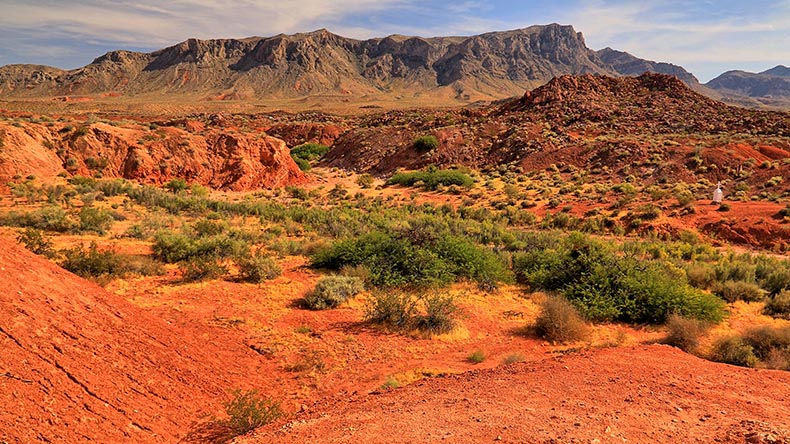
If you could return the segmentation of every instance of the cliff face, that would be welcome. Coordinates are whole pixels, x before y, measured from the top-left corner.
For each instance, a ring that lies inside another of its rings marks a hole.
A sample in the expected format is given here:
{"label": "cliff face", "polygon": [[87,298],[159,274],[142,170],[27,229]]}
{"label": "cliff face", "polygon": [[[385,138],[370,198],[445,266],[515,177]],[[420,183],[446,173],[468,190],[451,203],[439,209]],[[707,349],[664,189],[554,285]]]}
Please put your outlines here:
{"label": "cliff face", "polygon": [[99,123],[74,129],[50,127],[33,124],[7,125],[0,122],[0,139],[3,143],[0,152],[0,181],[5,182],[16,176],[35,175],[39,177],[51,177],[63,172],[88,176],[100,173],[105,177],[119,177],[152,183],[163,183],[173,178],[181,178],[217,189],[244,190],[279,187],[302,182],[305,178],[290,156],[288,148],[283,140],[263,134],[249,133],[245,134],[231,133],[218,129],[191,131],[174,127],[164,127],[156,130],[125,128]]}
{"label": "cliff face", "polygon": [[[70,71],[30,65],[0,67],[0,97],[40,97],[70,95],[115,94],[130,96],[159,95],[189,95],[197,97],[269,98],[327,94],[351,95],[382,94],[410,94],[440,91],[459,100],[495,99],[513,96],[540,85],[559,75],[592,73],[617,75],[616,65],[586,47],[583,36],[571,27],[553,24],[510,31],[489,33],[470,37],[441,37],[431,38],[392,36],[361,41],[342,37],[323,30],[308,33],[261,38],[204,40],[191,39],[170,47],[150,53],[114,51],[101,56],[85,67]],[[662,69],[663,65],[646,61],[646,70]]]}

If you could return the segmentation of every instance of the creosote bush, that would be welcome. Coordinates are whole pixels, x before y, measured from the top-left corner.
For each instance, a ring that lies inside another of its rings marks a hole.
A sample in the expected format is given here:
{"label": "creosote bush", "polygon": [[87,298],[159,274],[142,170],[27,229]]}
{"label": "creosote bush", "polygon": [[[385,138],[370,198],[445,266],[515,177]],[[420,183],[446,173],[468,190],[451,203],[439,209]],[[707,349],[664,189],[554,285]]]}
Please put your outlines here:
{"label": "creosote bush", "polygon": [[214,236],[195,237],[167,230],[156,232],[152,247],[155,257],[167,263],[173,263],[185,261],[195,257],[226,258],[243,254],[248,250],[248,245],[242,240],[236,239],[226,234]]}
{"label": "creosote bush", "polygon": [[28,227],[17,236],[17,241],[33,253],[50,258],[54,258],[56,255],[51,238],[47,236],[40,230],[34,228]]}
{"label": "creosote bush", "polygon": [[451,295],[429,294],[422,294],[418,296],[396,291],[390,292],[375,292],[366,309],[365,317],[368,322],[385,326],[392,329],[404,331],[415,329],[432,334],[440,334],[449,332],[454,328],[456,319],[459,309]]}
{"label": "creosote bush", "polygon": [[709,323],[696,319],[684,317],[676,314],[671,314],[667,321],[668,334],[665,343],[676,347],[686,352],[692,353],[698,349],[700,337],[709,329]]}
{"label": "creosote bush", "polygon": [[226,418],[212,418],[206,423],[201,425],[189,433],[186,438],[186,442],[206,442],[214,444],[224,444],[259,427],[266,425],[282,417],[284,413],[279,403],[271,398],[261,395],[258,390],[234,390],[232,394],[232,399],[224,404]]}
{"label": "creosote bush", "polygon": [[455,302],[454,296],[446,295],[433,294],[423,297],[424,313],[419,315],[415,319],[415,325],[419,330],[433,334],[442,334],[450,332],[454,328],[456,315],[459,309]]}
{"label": "creosote bush", "polygon": [[573,304],[566,299],[560,296],[548,296],[542,304],[541,311],[536,321],[535,328],[536,334],[540,337],[554,343],[565,343],[579,341],[588,337],[589,333],[589,329]]}
{"label": "creosote bush", "polygon": [[419,185],[426,190],[432,191],[438,189],[439,186],[451,186],[453,185],[467,188],[471,188],[474,182],[470,176],[461,170],[451,169],[438,169],[434,167],[430,167],[422,171],[396,173],[386,181],[386,185],[400,185],[409,187]]}
{"label": "creosote bush", "polygon": [[82,277],[88,278],[121,277],[128,275],[141,275],[145,276],[158,275],[164,272],[161,264],[147,257],[142,257],[120,254],[111,249],[99,250],[96,242],[92,242],[87,249],[84,245],[78,245],[70,249],[60,250],[61,254],[64,258],[60,265],[65,269]]}
{"label": "creosote bush", "polygon": [[304,302],[307,307],[314,310],[320,310],[334,308],[361,292],[364,288],[362,280],[357,277],[347,276],[327,276],[320,279],[317,283],[315,289],[307,294],[304,299]]}
{"label": "creosote bush", "polygon": [[183,281],[188,282],[193,282],[223,278],[228,274],[228,270],[226,266],[220,262],[220,259],[212,255],[196,256],[190,257],[181,262],[181,268],[183,272],[182,277]]}
{"label": "creosote bush", "polygon": [[80,211],[78,215],[79,219],[79,227],[80,231],[94,232],[103,236],[110,229],[114,221],[112,213],[106,210],[91,206],[84,206]]}
{"label": "creosote bush", "polygon": [[755,356],[753,347],[749,345],[739,336],[731,336],[720,339],[715,343],[711,352],[710,359],[714,361],[745,367],[755,367],[759,359]]}
{"label": "creosote bush", "polygon": [[481,350],[476,350],[466,357],[467,361],[474,364],[481,363],[485,361],[486,357],[485,353]]}
{"label": "creosote bush", "polygon": [[768,299],[764,308],[765,313],[773,317],[777,318],[790,319],[790,291],[784,290],[773,297]]}
{"label": "creosote bush", "polygon": [[273,258],[260,251],[253,254],[242,254],[235,257],[234,260],[239,269],[240,279],[245,282],[258,283],[276,278],[282,274],[282,269]]}
{"label": "creosote bush", "polygon": [[762,301],[765,296],[765,291],[760,288],[757,284],[743,281],[726,281],[722,283],[718,283],[713,286],[713,293],[730,303],[739,300],[750,302]]}
{"label": "creosote bush", "polygon": [[36,228],[36,229],[63,233],[75,230],[78,224],[63,208],[57,205],[49,205],[30,212],[20,212],[12,211],[4,215],[0,216],[0,224],[5,226],[26,227]]}
{"label": "creosote bush", "polygon": [[743,334],[743,339],[745,343],[752,347],[755,355],[758,359],[764,361],[777,354],[790,353],[790,326],[776,327],[764,325],[764,326],[755,327],[748,330]]}

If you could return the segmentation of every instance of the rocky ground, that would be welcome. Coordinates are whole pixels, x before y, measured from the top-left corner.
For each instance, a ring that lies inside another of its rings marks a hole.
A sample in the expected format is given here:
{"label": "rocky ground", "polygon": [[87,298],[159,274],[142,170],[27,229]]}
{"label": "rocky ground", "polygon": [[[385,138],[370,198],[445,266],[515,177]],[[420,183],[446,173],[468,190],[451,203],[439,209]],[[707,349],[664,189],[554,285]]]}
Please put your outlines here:
{"label": "rocky ground", "polygon": [[343,394],[329,400],[322,400],[296,416],[261,429],[235,442],[242,443],[331,443],[501,442],[506,443],[649,443],[660,442],[705,443],[790,443],[790,424],[784,403],[790,391],[790,375],[786,372],[745,369],[704,361],[665,345],[645,346],[590,350],[486,370],[421,381],[404,388],[368,394]]}

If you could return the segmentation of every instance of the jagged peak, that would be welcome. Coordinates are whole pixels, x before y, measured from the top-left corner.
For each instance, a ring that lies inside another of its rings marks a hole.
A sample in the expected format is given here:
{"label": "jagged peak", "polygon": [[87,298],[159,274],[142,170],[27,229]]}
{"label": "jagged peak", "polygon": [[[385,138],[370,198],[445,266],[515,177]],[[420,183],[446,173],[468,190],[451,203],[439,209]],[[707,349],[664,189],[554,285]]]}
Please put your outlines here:
{"label": "jagged peak", "polygon": [[122,63],[127,61],[131,58],[139,57],[145,55],[144,53],[126,50],[115,50],[106,53],[103,55],[94,59],[90,64],[99,64],[103,62],[109,62]]}

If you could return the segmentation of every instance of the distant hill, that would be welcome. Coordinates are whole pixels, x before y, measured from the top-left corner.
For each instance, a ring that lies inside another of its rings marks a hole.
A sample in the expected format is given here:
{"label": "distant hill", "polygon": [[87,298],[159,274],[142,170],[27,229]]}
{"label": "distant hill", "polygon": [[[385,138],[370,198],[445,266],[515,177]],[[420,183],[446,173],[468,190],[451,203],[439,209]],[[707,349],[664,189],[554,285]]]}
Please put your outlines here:
{"label": "distant hill", "polygon": [[726,98],[734,98],[737,102],[738,96],[746,96],[766,105],[779,106],[790,106],[790,68],[780,65],[759,73],[734,70],[725,72],[704,85],[719,92]]}
{"label": "distant hill", "polygon": [[498,99],[520,95],[560,75],[573,74],[638,75],[647,70],[676,75],[696,89],[701,87],[693,75],[678,66],[639,59],[626,53],[607,49],[596,52],[586,46],[583,36],[572,27],[552,24],[467,37],[444,37],[426,38],[395,35],[365,40],[345,38],[323,30],[308,33],[261,38],[202,40],[191,39],[170,47],[149,53],[114,51],[99,57],[85,67],[68,71],[34,65],[10,65],[0,68],[0,98],[29,98],[80,95],[169,96],[221,99],[289,98],[317,95],[327,95],[363,97],[369,95],[392,96],[430,94],[461,102]]}

